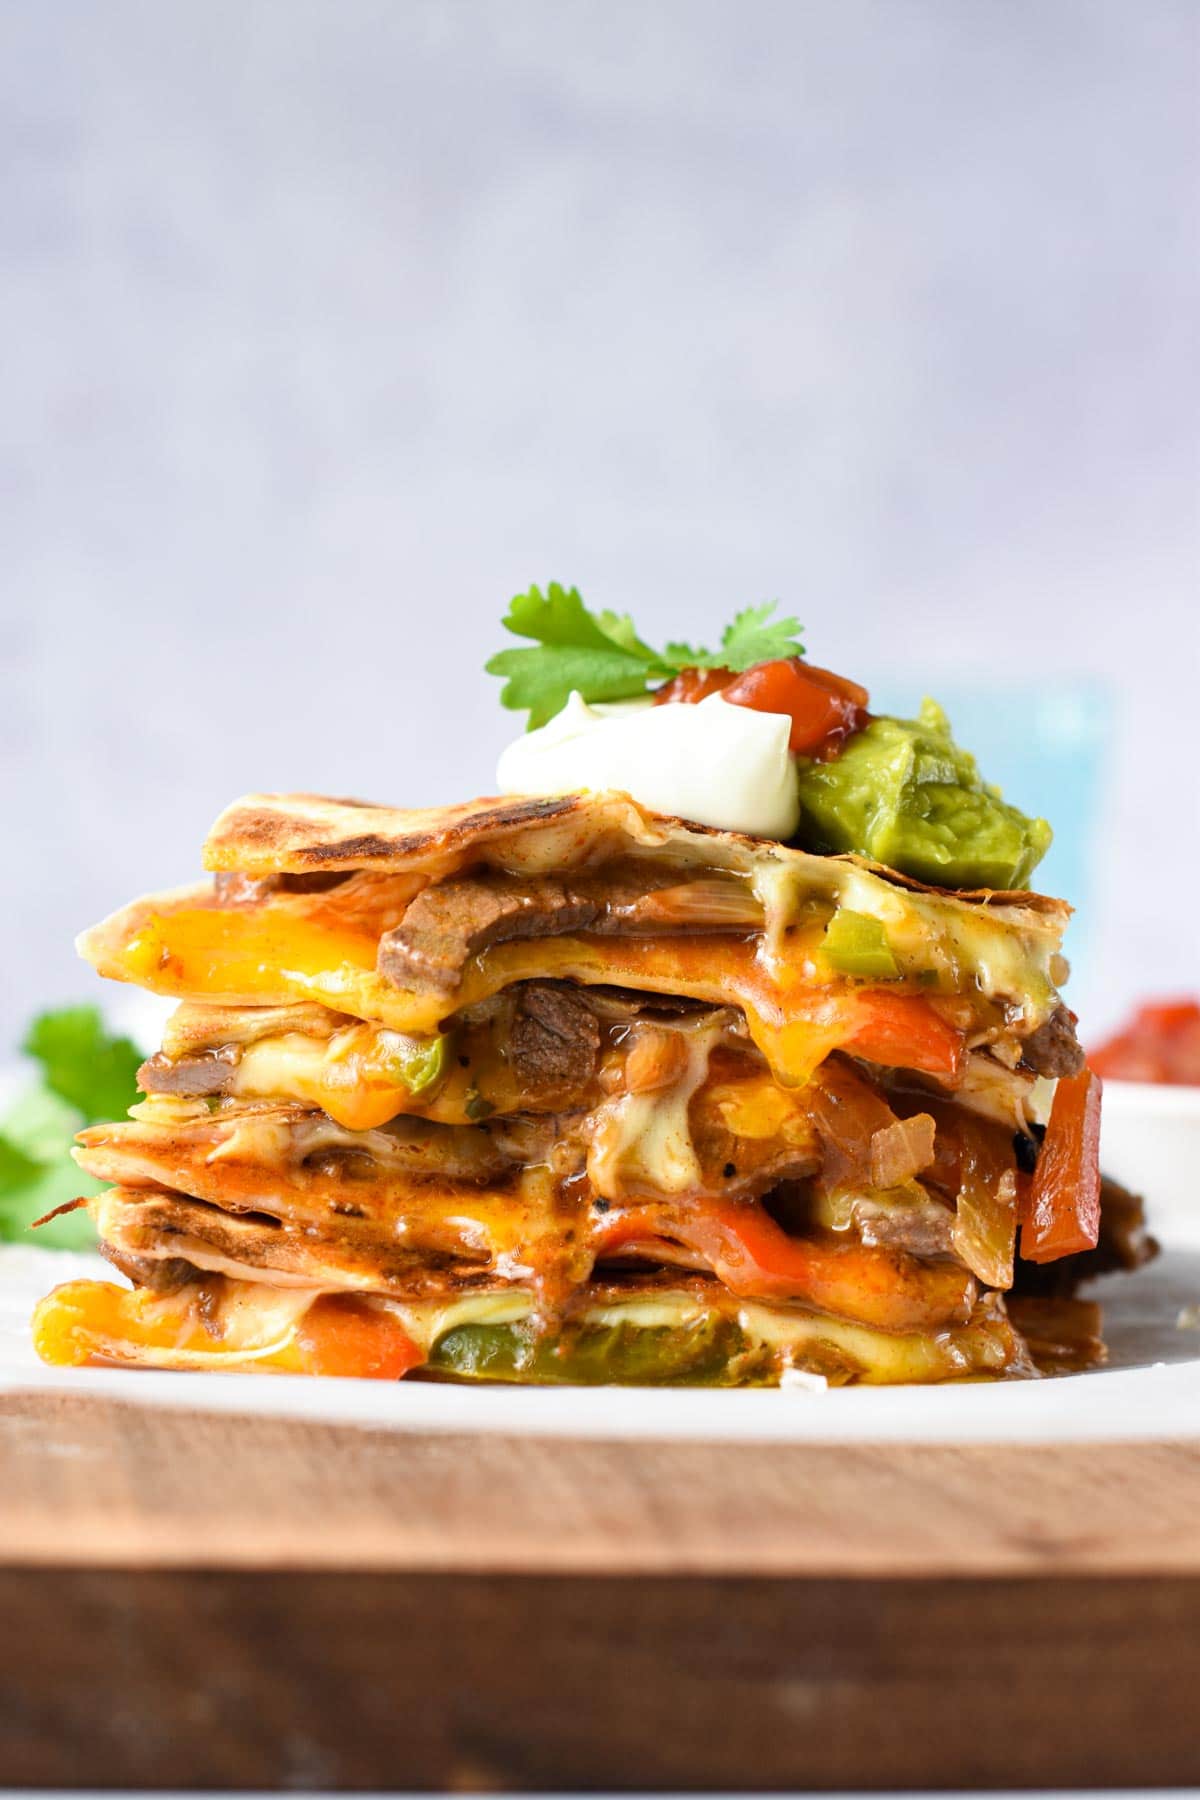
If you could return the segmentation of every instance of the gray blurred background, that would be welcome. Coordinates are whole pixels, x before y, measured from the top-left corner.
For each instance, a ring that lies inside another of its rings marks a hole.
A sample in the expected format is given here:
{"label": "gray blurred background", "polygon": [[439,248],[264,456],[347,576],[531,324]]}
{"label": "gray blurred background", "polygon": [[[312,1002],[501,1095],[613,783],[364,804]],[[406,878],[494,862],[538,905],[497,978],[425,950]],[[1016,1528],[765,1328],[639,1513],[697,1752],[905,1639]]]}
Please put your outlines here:
{"label": "gray blurred background", "polygon": [[[646,633],[705,638],[739,605],[776,596],[803,618],[813,659],[870,678],[881,710],[931,689],[966,696],[961,738],[1022,743],[1017,802],[1054,818],[1091,920],[1079,1004],[1093,1030],[1139,992],[1200,985],[1197,572],[1197,53],[1200,7],[1163,0],[724,0],[387,0],[8,1],[0,9],[0,344],[4,847],[3,1046],[38,1005],[99,991],[70,951],[73,932],[138,891],[191,877],[210,818],[247,789],[310,788],[416,804],[486,791],[511,724],[482,668],[510,593],[551,576],[579,584],[592,604],[632,609]],[[1054,726],[1084,719],[1074,773],[1043,766],[1029,695]]]}

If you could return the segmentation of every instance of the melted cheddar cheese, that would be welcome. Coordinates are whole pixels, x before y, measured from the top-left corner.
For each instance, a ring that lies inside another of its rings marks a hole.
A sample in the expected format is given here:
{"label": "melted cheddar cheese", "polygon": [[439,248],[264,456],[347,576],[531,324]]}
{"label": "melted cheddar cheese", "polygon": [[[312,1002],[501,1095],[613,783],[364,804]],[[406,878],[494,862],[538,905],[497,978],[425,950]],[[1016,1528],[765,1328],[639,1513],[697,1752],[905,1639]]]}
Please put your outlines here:
{"label": "melted cheddar cheese", "polygon": [[[85,949],[103,975],[136,982],[156,992],[233,1004],[276,1006],[308,1000],[403,1033],[433,1034],[447,1017],[523,980],[556,977],[593,985],[617,985],[742,1008],[754,1040],[781,1081],[801,1085],[834,1048],[858,1046],[864,1056],[876,1055],[861,1034],[871,1023],[863,990],[848,984],[816,985],[804,938],[774,959],[753,940],[711,936],[635,938],[572,936],[499,944],[475,958],[453,996],[415,993],[395,987],[374,971],[375,944],[369,937],[272,912],[269,903],[260,910],[185,907],[146,914],[130,935],[102,927],[88,939]],[[935,1075],[955,1072],[962,1040],[948,1025],[934,1041],[915,1042],[890,1059]],[[930,1015],[930,1003],[917,994],[889,993],[889,1004]]]}
{"label": "melted cheddar cheese", "polygon": [[[512,1324],[531,1316],[536,1304],[531,1293],[515,1290],[474,1295],[448,1303],[405,1304],[379,1300],[366,1303],[371,1312],[399,1327],[390,1355],[379,1355],[375,1334],[356,1332],[358,1358],[339,1345],[338,1366],[330,1366],[322,1341],[341,1308],[365,1303],[329,1300],[318,1291],[285,1291],[217,1278],[164,1296],[90,1280],[64,1284],[39,1303],[34,1316],[34,1342],[44,1361],[60,1365],[100,1362],[198,1370],[317,1372],[394,1378],[424,1361],[441,1338],[462,1324]],[[837,1379],[876,1384],[938,1381],[1027,1369],[1019,1344],[999,1307],[983,1311],[965,1325],[934,1333],[890,1334],[811,1312],[713,1300],[705,1305],[694,1292],[657,1290],[650,1299],[607,1299],[580,1310],[581,1323],[652,1330],[691,1325],[713,1309],[736,1320],[748,1347],[772,1351],[776,1382],[790,1370],[811,1369]],[[324,1303],[323,1330],[305,1329],[312,1311]]]}

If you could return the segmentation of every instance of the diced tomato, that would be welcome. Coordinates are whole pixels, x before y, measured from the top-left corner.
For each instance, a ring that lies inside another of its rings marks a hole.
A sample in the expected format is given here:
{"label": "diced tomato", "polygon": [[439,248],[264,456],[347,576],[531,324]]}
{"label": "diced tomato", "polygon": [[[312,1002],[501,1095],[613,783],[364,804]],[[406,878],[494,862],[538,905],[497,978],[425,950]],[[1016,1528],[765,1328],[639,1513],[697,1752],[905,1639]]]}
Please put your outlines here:
{"label": "diced tomato", "polygon": [[789,745],[791,752],[825,759],[834,754],[846,737],[860,729],[867,719],[868,693],[862,686],[796,657],[761,664],[735,677],[722,693],[726,701],[766,712],[791,715],[792,723]]}
{"label": "diced tomato", "polygon": [[1027,1260],[1040,1264],[1096,1247],[1100,1221],[1100,1185],[1099,1148],[1102,1081],[1094,1071],[1085,1069],[1075,1076],[1058,1079],[1050,1116],[1030,1188],[1027,1213],[1021,1236],[1021,1255]]}
{"label": "diced tomato", "polygon": [[1150,1002],[1141,1007],[1127,1026],[1092,1053],[1089,1060],[1098,1073],[1106,1078],[1178,1085],[1200,1085],[1200,1002],[1189,1000]]}
{"label": "diced tomato", "polygon": [[322,1296],[306,1313],[297,1332],[297,1345],[303,1355],[305,1372],[322,1375],[396,1380],[425,1359],[392,1312],[350,1296]]}
{"label": "diced tomato", "polygon": [[836,753],[844,739],[867,723],[869,694],[859,684],[796,657],[765,662],[736,675],[727,670],[687,670],[659,690],[655,697],[657,703],[696,703],[719,690],[728,702],[764,712],[790,716],[792,723],[789,744],[791,752],[826,759]]}

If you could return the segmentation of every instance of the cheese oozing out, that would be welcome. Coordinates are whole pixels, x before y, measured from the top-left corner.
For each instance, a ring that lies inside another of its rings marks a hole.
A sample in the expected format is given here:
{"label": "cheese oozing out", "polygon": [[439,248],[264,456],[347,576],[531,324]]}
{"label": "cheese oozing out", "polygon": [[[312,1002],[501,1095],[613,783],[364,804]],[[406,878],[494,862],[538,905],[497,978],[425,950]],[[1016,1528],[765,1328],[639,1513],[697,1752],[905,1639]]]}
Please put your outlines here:
{"label": "cheese oozing out", "polygon": [[[302,1372],[309,1367],[304,1342],[305,1320],[325,1294],[227,1280],[208,1290],[203,1319],[197,1305],[198,1291],[189,1287],[164,1295],[89,1280],[63,1284],[37,1305],[33,1323],[35,1343],[44,1360],[63,1366],[93,1361],[198,1370]],[[749,1351],[773,1352],[777,1381],[791,1368],[833,1372],[836,1379],[878,1384],[937,1381],[1022,1368],[1023,1352],[1001,1311],[992,1309],[958,1327],[933,1333],[894,1334],[798,1308],[776,1308],[700,1298],[695,1291],[666,1289],[645,1298],[609,1299],[584,1306],[577,1318],[585,1326],[656,1330],[693,1326],[714,1309],[737,1322]],[[408,1304],[383,1299],[368,1303],[400,1324],[419,1363],[449,1331],[470,1324],[516,1324],[536,1314],[533,1292],[512,1288],[443,1302]],[[337,1374],[373,1374],[379,1370],[342,1364]]]}

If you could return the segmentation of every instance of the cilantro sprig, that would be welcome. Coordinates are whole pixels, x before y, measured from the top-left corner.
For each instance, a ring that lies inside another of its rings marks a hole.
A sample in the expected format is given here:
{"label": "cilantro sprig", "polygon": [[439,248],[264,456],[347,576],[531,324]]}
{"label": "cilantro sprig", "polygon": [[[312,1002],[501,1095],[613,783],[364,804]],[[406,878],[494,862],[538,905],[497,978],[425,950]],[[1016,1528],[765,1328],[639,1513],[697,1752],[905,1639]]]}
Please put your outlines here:
{"label": "cilantro sprig", "polygon": [[[104,1185],[80,1172],[69,1154],[74,1135],[83,1125],[120,1118],[139,1097],[136,1076],[143,1056],[130,1039],[109,1034],[96,1007],[84,1005],[43,1013],[31,1025],[21,1048],[40,1065],[40,1075],[0,1122],[0,1241],[24,1241],[31,1222],[74,1198],[100,1192]],[[89,1215],[81,1208],[41,1227],[34,1241],[52,1248],[83,1247],[95,1240]]]}
{"label": "cilantro sprig", "polygon": [[802,628],[794,617],[772,618],[777,603],[747,607],[725,629],[716,652],[682,642],[670,642],[659,652],[642,640],[629,616],[607,611],[594,613],[586,607],[577,589],[551,582],[544,594],[536,585],[513,598],[503,624],[514,635],[532,640],[531,646],[500,650],[485,665],[487,672],[505,678],[500,701],[511,710],[528,712],[527,730],[538,728],[559,712],[574,689],[589,703],[617,701],[638,696],[689,668],[742,671],[764,661],[804,654],[798,635]]}

